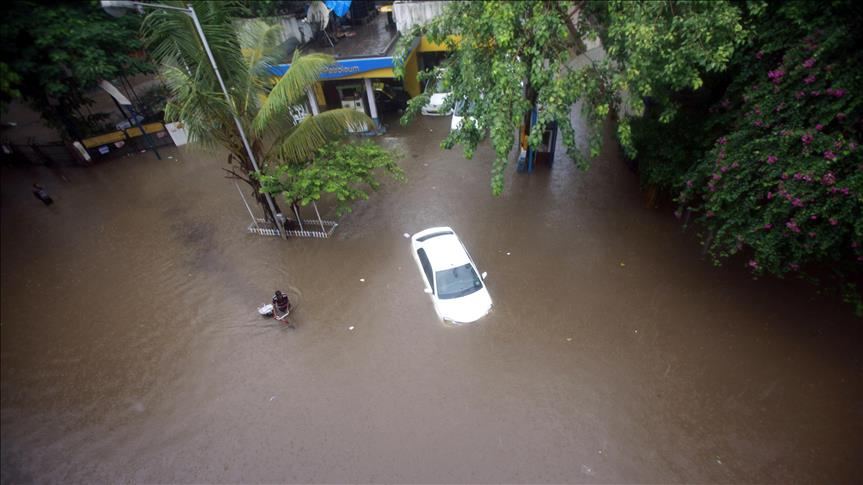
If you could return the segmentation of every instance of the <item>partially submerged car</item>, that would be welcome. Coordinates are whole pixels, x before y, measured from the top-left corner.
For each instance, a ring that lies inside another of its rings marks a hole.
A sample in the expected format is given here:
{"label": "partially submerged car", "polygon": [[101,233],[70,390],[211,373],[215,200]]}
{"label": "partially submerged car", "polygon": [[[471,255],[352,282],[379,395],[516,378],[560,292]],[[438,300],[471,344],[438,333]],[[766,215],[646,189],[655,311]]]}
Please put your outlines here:
{"label": "partially submerged car", "polygon": [[492,309],[492,301],[483,281],[487,274],[480,276],[475,264],[454,231],[448,227],[433,227],[414,234],[411,238],[411,250],[418,267],[425,286],[425,292],[431,296],[437,316],[446,322],[458,324],[474,322],[487,314]]}
{"label": "partially submerged car", "polygon": [[466,122],[473,125],[482,132],[482,127],[478,125],[478,123],[475,117],[469,114],[474,108],[473,103],[468,103],[462,100],[455,103],[451,123],[451,131],[456,131],[461,129]]}
{"label": "partially submerged car", "polygon": [[444,111],[442,108],[446,100],[450,95],[449,89],[445,86],[443,80],[439,78],[435,79],[431,80],[426,84],[426,91],[431,93],[429,101],[426,105],[421,108],[421,113],[424,115],[435,116],[442,116],[452,114],[452,109]]}

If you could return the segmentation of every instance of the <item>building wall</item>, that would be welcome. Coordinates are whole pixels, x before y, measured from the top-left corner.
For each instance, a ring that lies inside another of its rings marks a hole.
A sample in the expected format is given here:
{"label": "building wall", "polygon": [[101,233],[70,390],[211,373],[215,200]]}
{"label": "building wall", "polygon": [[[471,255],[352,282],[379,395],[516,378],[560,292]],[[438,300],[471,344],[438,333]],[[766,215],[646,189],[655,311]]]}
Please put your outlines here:
{"label": "building wall", "polygon": [[405,64],[404,81],[404,87],[408,94],[412,97],[418,96],[421,92],[419,80],[418,79],[417,50],[415,49],[408,57]]}
{"label": "building wall", "polygon": [[396,2],[393,6],[394,17],[398,31],[403,34],[408,32],[414,25],[423,25],[427,23],[432,19],[442,14],[445,7],[448,1],[419,1],[415,2]]}

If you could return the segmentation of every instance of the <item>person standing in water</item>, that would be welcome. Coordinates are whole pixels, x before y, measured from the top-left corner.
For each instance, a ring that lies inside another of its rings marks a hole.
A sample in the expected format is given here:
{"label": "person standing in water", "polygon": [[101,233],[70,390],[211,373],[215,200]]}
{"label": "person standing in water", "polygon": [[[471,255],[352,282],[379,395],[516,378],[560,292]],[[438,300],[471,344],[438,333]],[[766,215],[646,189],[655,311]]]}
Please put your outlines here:
{"label": "person standing in water", "polygon": [[32,192],[36,198],[43,202],[47,206],[53,205],[53,200],[48,194],[46,190],[41,185],[37,183],[33,183],[32,188]]}
{"label": "person standing in water", "polygon": [[276,290],[272,300],[273,308],[273,315],[275,319],[283,322],[290,327],[294,329],[294,325],[286,319],[291,310],[292,306],[287,296],[279,290]]}

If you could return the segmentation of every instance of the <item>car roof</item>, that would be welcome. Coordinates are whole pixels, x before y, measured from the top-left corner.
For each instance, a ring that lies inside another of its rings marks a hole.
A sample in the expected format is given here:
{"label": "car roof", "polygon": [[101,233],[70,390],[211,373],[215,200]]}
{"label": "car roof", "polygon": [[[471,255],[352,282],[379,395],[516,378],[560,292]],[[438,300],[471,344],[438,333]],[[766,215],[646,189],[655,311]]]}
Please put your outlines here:
{"label": "car roof", "polygon": [[446,234],[429,239],[422,244],[434,271],[439,271],[470,263],[470,260],[463,246],[455,234]]}

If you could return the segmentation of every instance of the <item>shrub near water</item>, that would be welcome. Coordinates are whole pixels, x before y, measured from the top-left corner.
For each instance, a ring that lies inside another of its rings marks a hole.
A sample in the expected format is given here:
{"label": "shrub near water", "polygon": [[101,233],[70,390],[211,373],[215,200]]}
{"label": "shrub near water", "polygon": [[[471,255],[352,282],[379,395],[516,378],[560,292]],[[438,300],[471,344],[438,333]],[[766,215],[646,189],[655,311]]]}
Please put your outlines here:
{"label": "shrub near water", "polygon": [[716,110],[715,125],[723,134],[701,160],[693,165],[681,182],[679,217],[685,210],[692,211],[707,230],[705,244],[717,263],[747,248],[747,266],[755,273],[811,275],[810,269],[829,267],[844,285],[845,300],[854,301],[859,314],[863,307],[854,279],[860,276],[863,265],[863,160],[859,146],[863,124],[861,61],[859,18],[848,4],[801,3],[784,4],[774,15],[764,19],[750,49],[739,52],[736,62],[740,70]]}

